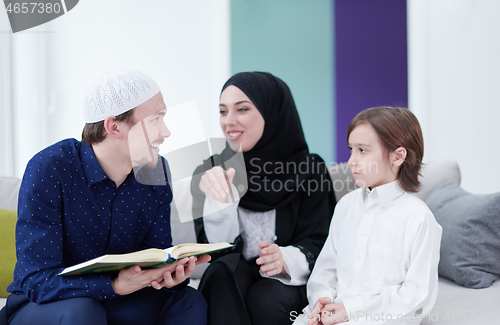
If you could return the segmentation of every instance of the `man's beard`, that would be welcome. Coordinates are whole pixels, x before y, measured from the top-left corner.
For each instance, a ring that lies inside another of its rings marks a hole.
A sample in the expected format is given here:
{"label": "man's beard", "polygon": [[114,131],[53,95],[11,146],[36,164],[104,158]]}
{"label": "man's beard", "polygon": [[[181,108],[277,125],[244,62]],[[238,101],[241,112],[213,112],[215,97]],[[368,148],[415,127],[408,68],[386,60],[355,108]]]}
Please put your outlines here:
{"label": "man's beard", "polygon": [[156,156],[152,157],[151,156],[152,160],[141,165],[140,168],[145,167],[149,169],[154,169],[157,165],[159,161],[159,155],[154,155]]}

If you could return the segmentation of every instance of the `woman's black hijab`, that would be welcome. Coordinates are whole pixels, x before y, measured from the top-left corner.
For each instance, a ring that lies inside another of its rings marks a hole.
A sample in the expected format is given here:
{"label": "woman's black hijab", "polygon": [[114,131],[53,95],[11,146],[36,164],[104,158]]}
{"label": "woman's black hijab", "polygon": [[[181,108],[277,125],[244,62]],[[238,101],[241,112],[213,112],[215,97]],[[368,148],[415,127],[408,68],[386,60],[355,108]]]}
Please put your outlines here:
{"label": "woman's black hijab", "polygon": [[[243,72],[235,75],[228,80],[223,87],[221,94],[227,87],[234,85],[246,94],[259,111],[265,122],[264,130],[261,138],[251,150],[243,153],[247,180],[243,182],[238,176],[244,175],[235,165],[236,173],[233,183],[241,190],[241,184],[247,183],[246,193],[240,200],[239,206],[254,211],[268,211],[288,204],[298,196],[301,188],[306,191],[311,174],[328,174],[322,160],[319,156],[309,153],[295,104],[289,88],[282,80],[266,72]],[[199,177],[194,177],[191,188],[195,198],[204,195],[198,188],[200,176],[215,165],[223,166],[226,170],[230,167],[223,164],[236,154],[227,144],[225,150],[219,155],[215,155],[205,161],[195,172]],[[202,216],[193,215],[196,218]]]}

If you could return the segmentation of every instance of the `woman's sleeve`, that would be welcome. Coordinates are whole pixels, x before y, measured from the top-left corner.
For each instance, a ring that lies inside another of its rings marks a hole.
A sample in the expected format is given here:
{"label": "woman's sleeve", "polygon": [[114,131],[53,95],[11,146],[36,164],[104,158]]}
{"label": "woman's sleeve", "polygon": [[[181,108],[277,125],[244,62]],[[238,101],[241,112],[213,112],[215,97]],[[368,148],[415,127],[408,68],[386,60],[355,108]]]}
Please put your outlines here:
{"label": "woman's sleeve", "polygon": [[237,211],[239,199],[233,203],[222,203],[208,196],[199,189],[199,184],[203,172],[198,168],[195,172],[191,182],[191,191],[193,198],[192,210],[195,228],[196,237],[198,243],[210,243],[224,241],[235,244],[235,246],[226,250],[211,254],[213,260],[230,252],[241,252],[243,244],[239,232],[238,213]]}
{"label": "woman's sleeve", "polygon": [[239,234],[239,229],[237,209],[239,202],[239,197],[237,191],[231,183],[234,198],[236,202],[230,203],[223,203],[214,199],[202,192],[199,188],[199,184],[203,173],[197,170],[191,180],[191,191],[193,198],[193,203],[192,210],[197,240],[198,243],[212,243],[224,241],[232,243]]}
{"label": "woman's sleeve", "polygon": [[296,286],[305,285],[309,276],[310,272],[306,257],[297,247],[291,246],[280,247],[284,264],[283,266],[287,272],[288,276],[284,276],[280,274],[270,277],[265,274],[265,272],[260,271],[261,276],[266,277],[273,278],[278,280],[287,285]]}
{"label": "woman's sleeve", "polygon": [[233,203],[222,203],[212,198],[208,195],[206,195],[203,212],[203,216],[202,218],[206,236],[209,243],[226,242],[232,243],[240,233],[238,218],[238,211],[237,211],[239,200]]}

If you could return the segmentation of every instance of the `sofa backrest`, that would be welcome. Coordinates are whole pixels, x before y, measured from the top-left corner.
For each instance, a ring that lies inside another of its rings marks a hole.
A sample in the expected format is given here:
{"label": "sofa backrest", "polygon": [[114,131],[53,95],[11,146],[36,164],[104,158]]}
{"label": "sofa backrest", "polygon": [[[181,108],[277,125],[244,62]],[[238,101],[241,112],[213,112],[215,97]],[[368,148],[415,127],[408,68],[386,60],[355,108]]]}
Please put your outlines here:
{"label": "sofa backrest", "polygon": [[15,210],[17,209],[17,203],[19,191],[20,186],[21,182],[18,178],[4,177],[0,177],[0,209],[4,209]]}
{"label": "sofa backrest", "polygon": [[[429,196],[436,186],[444,179],[449,179],[459,185],[461,181],[461,176],[459,167],[457,161],[444,159],[423,164],[421,171],[421,175],[419,179],[421,183],[421,187],[417,195],[421,200],[426,201]],[[337,201],[339,201],[341,197],[358,187],[355,183],[353,176],[347,163],[343,163],[328,167],[331,176]]]}
{"label": "sofa backrest", "polygon": [[459,167],[457,162],[453,160],[447,159],[435,161],[423,165],[421,171],[421,175],[420,179],[421,183],[421,187],[417,195],[421,200],[426,201],[434,189],[439,183],[445,179],[450,179],[458,185],[460,185],[461,181],[461,175]]}

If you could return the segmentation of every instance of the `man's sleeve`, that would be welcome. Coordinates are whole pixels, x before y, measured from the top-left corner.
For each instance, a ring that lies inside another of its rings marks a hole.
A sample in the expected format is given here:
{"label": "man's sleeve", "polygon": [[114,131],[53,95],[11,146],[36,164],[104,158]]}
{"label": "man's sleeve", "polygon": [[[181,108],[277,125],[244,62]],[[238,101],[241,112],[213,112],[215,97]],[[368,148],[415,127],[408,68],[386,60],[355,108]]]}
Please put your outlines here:
{"label": "man's sleeve", "polygon": [[14,277],[19,279],[22,289],[30,301],[38,303],[80,297],[88,297],[98,300],[112,299],[115,295],[112,287],[110,274],[65,277],[56,275],[64,269],[63,252],[64,239],[63,226],[64,213],[62,203],[64,199],[61,184],[56,172],[36,162],[30,161],[27,166],[20,190],[18,208],[18,221],[16,227],[16,242],[17,262]]}

